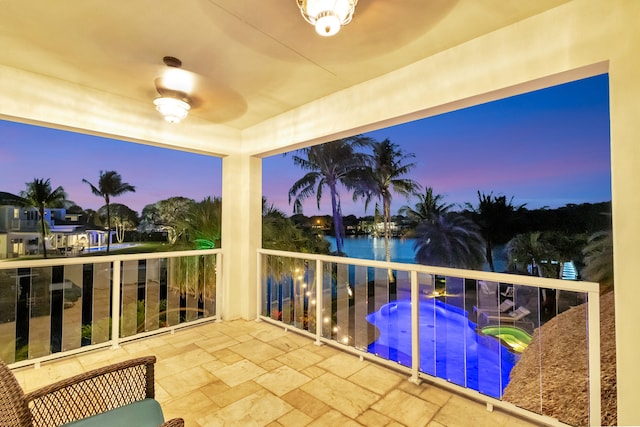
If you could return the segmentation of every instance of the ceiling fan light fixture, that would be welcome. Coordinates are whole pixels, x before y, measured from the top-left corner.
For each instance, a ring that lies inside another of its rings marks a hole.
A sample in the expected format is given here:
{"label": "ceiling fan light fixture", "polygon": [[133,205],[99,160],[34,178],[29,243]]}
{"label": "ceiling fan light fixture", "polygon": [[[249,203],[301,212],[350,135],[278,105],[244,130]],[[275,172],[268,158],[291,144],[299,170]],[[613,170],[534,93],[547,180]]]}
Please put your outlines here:
{"label": "ceiling fan light fixture", "polygon": [[155,80],[156,89],[160,97],[153,100],[156,110],[162,114],[167,122],[175,124],[186,118],[191,108],[190,101],[188,95],[193,90],[193,79],[191,73],[181,69],[182,63],[179,59],[169,56],[164,56],[163,61],[167,67],[162,76]]}
{"label": "ceiling fan light fixture", "polygon": [[187,117],[190,107],[189,103],[183,100],[168,96],[162,96],[154,100],[154,105],[156,106],[156,110],[162,114],[167,122],[172,123],[178,123],[182,120]]}
{"label": "ceiling fan light fixture", "polygon": [[316,31],[319,35],[327,37],[332,36],[339,32],[341,26],[347,25],[352,19],[356,4],[358,0],[296,0],[302,15],[305,20],[315,27]]}

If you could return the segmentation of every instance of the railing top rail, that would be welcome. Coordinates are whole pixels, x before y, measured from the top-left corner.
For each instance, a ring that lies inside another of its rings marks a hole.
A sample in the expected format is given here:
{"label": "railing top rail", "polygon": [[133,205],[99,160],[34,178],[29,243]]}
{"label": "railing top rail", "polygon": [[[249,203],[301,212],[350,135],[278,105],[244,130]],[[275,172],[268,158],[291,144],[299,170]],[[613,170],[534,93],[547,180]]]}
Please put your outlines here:
{"label": "railing top rail", "polygon": [[57,258],[38,259],[15,261],[8,261],[0,262],[0,270],[22,268],[42,267],[67,265],[103,263],[144,259],[177,258],[175,257],[203,255],[218,255],[223,253],[223,249],[210,249],[181,251],[155,252],[130,254],[86,256]]}
{"label": "railing top rail", "polygon": [[258,254],[278,256],[309,260],[317,260],[334,263],[406,271],[415,271],[426,274],[467,278],[471,279],[505,283],[578,292],[599,293],[599,283],[583,281],[573,281],[512,274],[460,269],[413,264],[372,260],[306,253],[292,252],[267,249],[258,249]]}

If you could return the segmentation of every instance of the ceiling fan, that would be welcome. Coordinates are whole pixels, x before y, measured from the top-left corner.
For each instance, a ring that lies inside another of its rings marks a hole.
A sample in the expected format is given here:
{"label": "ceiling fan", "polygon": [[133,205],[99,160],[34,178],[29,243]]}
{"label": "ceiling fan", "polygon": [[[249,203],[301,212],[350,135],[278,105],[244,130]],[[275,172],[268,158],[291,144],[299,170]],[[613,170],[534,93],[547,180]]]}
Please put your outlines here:
{"label": "ceiling fan", "polygon": [[155,78],[154,83],[155,89],[158,95],[153,101],[156,108],[164,117],[167,122],[177,123],[184,119],[191,112],[204,119],[217,123],[225,122],[241,116],[247,111],[247,104],[245,99],[238,93],[231,88],[218,81],[212,76],[202,75],[183,68],[181,59],[171,56],[164,56],[163,60],[164,66],[159,77]]}

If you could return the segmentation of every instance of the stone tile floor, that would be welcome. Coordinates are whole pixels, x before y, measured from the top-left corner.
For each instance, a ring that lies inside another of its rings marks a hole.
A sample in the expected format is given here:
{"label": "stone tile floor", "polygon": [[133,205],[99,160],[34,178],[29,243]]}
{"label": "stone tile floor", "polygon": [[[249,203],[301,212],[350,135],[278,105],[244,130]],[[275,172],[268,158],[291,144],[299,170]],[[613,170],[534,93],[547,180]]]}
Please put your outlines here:
{"label": "stone tile floor", "polygon": [[328,346],[316,346],[311,339],[264,322],[238,320],[229,322],[209,323],[126,343],[116,350],[105,349],[44,363],[37,369],[31,367],[18,369],[14,372],[26,392],[57,380],[94,368],[133,357],[152,354],[156,356],[156,397],[162,405],[167,418],[183,417],[187,427],[224,426],[411,426],[532,426],[537,425],[497,410],[490,412],[481,404],[436,386],[424,383],[419,386],[409,382],[407,375]]}

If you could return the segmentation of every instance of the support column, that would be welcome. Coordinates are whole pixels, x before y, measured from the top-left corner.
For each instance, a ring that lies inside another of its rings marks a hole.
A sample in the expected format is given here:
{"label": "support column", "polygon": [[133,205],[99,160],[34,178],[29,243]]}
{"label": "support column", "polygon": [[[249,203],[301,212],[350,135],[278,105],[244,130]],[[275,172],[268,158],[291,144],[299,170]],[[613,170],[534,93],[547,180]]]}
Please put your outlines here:
{"label": "support column", "polygon": [[262,217],[262,159],[240,154],[235,154],[223,158],[222,167],[222,247],[224,251],[223,258],[223,287],[222,316],[223,320],[230,320],[239,318],[254,319],[256,315],[257,275],[256,250],[261,247]]}
{"label": "support column", "polygon": [[[640,384],[640,366],[637,361],[640,350],[640,343],[638,329],[638,304],[640,300],[639,275],[637,264],[640,257],[640,221],[638,215],[640,211],[640,124],[638,120],[640,116],[640,81],[638,71],[640,67],[640,58],[637,53],[640,48],[640,31],[633,19],[640,11],[640,4],[635,2],[627,2],[628,9],[625,14],[627,21],[615,23],[625,29],[624,37],[619,40],[620,49],[610,63],[611,168],[612,182],[612,204],[615,288],[617,380],[617,408],[619,425],[640,425],[640,405],[638,405],[638,384]],[[613,331],[602,331],[602,333],[613,333]]]}

